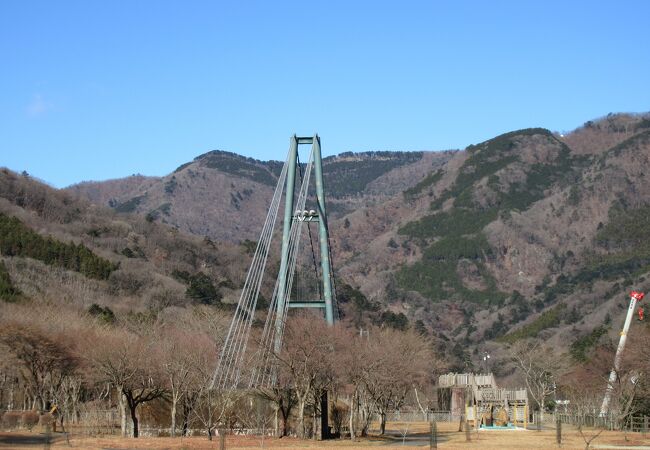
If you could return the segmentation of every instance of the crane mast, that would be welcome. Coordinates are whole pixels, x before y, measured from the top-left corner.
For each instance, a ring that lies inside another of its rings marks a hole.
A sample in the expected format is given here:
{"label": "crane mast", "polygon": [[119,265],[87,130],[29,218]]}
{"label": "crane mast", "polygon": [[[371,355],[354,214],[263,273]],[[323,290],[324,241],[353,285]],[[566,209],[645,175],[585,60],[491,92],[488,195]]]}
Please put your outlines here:
{"label": "crane mast", "polygon": [[601,407],[600,416],[605,416],[609,411],[609,406],[614,384],[616,381],[618,372],[620,368],[620,363],[623,351],[625,347],[627,336],[632,320],[637,302],[641,301],[644,297],[644,293],[635,291],[630,292],[630,302],[623,329],[620,334],[620,339],[615,356],[614,365],[610,373],[604,398]]}

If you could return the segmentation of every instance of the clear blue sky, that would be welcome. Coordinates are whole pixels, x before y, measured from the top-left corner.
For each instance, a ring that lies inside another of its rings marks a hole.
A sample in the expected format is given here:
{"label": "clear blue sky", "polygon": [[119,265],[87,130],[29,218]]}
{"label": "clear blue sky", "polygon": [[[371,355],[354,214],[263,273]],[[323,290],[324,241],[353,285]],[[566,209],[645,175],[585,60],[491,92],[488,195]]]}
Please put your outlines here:
{"label": "clear blue sky", "polygon": [[433,150],[464,147],[514,129],[536,126],[563,131],[610,112],[650,111],[650,1],[421,1],[295,1],[65,1],[4,0],[0,2],[0,165],[29,173],[59,187],[84,180],[116,178],[132,174],[163,175],[200,154],[218,148],[262,159],[284,159],[290,134],[321,134],[325,154],[372,150]]}

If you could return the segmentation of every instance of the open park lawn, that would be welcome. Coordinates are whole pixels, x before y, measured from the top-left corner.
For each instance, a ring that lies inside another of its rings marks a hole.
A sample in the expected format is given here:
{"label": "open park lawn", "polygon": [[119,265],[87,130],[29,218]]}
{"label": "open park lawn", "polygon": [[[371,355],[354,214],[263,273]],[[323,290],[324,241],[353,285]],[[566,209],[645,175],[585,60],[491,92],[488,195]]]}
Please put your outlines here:
{"label": "open park lawn", "polygon": [[[387,437],[372,436],[352,442],[348,439],[344,440],[315,441],[292,438],[276,438],[253,436],[227,436],[225,449],[295,448],[326,449],[334,448],[357,449],[372,447],[384,449],[425,448],[429,447],[428,423],[391,423],[387,429]],[[549,449],[558,448],[556,441],[556,430],[550,429],[541,431],[529,430],[506,430],[471,432],[471,442],[466,442],[466,433],[457,431],[458,423],[439,423],[438,448],[507,449]],[[208,441],[206,437],[175,438],[161,437],[141,437],[136,439],[113,436],[97,436],[93,437],[77,434],[73,431],[67,441],[63,434],[57,433],[51,436],[49,448],[108,449],[219,449],[219,436],[215,437],[213,441]],[[615,432],[605,431],[592,442],[592,448],[650,448],[650,436],[644,436],[638,433],[627,433],[627,441],[624,432]],[[21,449],[48,448],[45,434],[39,431],[30,432],[22,431],[0,433],[0,448]],[[561,449],[585,449],[585,443],[578,430],[565,424]],[[583,434],[587,437],[594,435],[594,430],[589,429]]]}

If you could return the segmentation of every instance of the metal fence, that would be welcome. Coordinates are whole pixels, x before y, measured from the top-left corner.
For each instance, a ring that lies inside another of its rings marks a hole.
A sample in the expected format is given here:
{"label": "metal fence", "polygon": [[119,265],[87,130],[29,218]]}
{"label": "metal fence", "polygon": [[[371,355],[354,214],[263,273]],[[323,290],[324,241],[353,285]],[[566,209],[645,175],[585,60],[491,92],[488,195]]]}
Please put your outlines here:
{"label": "metal fence", "polygon": [[563,423],[578,427],[579,426],[594,428],[602,428],[606,430],[624,430],[636,432],[647,433],[650,428],[650,417],[646,416],[633,416],[621,421],[614,415],[609,415],[603,416],[597,414],[549,413],[544,415],[544,423],[548,425],[552,425],[558,420]]}
{"label": "metal fence", "polygon": [[650,426],[650,416],[639,416],[637,417],[631,417],[628,423],[627,429],[632,432],[648,433]]}

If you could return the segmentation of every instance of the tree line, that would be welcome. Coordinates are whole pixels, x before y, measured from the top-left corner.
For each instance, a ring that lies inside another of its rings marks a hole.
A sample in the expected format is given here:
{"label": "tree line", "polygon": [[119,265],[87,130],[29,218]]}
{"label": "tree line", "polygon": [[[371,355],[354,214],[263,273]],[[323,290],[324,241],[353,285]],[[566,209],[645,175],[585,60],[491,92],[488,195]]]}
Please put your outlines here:
{"label": "tree line", "polygon": [[217,390],[209,388],[229,320],[222,311],[206,306],[185,309],[170,317],[151,322],[123,319],[106,321],[97,313],[98,305],[89,313],[49,310],[26,314],[21,305],[5,304],[0,323],[0,410],[34,410],[44,414],[56,404],[60,426],[83,422],[83,412],[92,409],[118,411],[122,435],[139,437],[142,420],[155,427],[168,429],[170,435],[187,434],[199,429],[211,437],[217,428],[252,428],[269,430],[274,422],[278,436],[293,434],[303,437],[318,435],[323,393],[329,393],[334,430],[340,434],[344,428],[354,437],[367,434],[372,419],[378,415],[382,434],[385,429],[387,412],[403,407],[416,387],[422,393],[431,385],[437,362],[430,343],[415,332],[376,327],[365,333],[340,325],[329,328],[319,316],[292,316],[287,325],[283,350],[272,358],[277,381],[273,387],[250,390]]}
{"label": "tree line", "polygon": [[0,253],[7,256],[13,256],[28,257],[39,260],[48,265],[56,266],[81,273],[89,278],[100,279],[107,279],[113,271],[117,270],[118,265],[93,253],[89,248],[82,244],[65,243],[51,237],[44,237],[32,230],[15,217],[11,217],[0,213]]}

